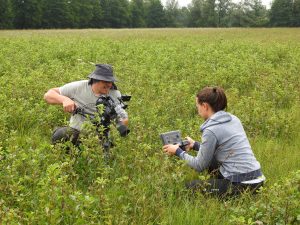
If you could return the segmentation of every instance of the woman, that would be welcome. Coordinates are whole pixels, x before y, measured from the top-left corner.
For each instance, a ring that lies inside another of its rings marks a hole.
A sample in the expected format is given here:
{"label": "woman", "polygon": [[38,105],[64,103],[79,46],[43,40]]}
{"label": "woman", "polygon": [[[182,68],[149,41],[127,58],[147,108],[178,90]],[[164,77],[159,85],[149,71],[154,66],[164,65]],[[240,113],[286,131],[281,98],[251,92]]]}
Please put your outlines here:
{"label": "woman", "polygon": [[[198,113],[205,121],[200,128],[202,135],[202,143],[196,142],[187,136],[189,143],[185,150],[180,148],[179,145],[165,145],[163,148],[166,153],[170,155],[176,155],[180,158],[187,161],[189,166],[200,172],[208,168],[216,177],[205,182],[196,180],[188,184],[188,187],[194,189],[198,188],[207,193],[211,193],[219,195],[228,194],[238,194],[247,189],[254,191],[263,185],[265,178],[262,173],[260,165],[253,153],[245,132],[239,119],[235,116],[224,111],[227,106],[227,98],[222,88],[216,87],[206,87],[199,92],[196,97],[196,104]],[[186,152],[191,149],[198,151],[196,158]]]}

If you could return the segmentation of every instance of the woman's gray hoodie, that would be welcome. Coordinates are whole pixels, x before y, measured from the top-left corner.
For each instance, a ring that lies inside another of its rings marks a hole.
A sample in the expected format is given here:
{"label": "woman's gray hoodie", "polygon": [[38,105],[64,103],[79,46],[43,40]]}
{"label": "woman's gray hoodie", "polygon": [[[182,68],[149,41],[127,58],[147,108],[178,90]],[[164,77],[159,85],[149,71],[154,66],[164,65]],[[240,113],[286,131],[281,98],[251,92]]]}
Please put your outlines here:
{"label": "woman's gray hoodie", "polygon": [[176,154],[182,159],[187,161],[188,165],[200,172],[209,167],[212,160],[216,160],[220,165],[220,172],[225,178],[233,175],[251,172],[260,169],[260,165],[253,153],[245,132],[239,119],[235,116],[224,111],[219,111],[212,116],[203,123],[200,128],[200,131],[203,132],[202,137],[202,142],[200,145],[198,153],[196,157],[190,155],[181,149],[177,149]]}

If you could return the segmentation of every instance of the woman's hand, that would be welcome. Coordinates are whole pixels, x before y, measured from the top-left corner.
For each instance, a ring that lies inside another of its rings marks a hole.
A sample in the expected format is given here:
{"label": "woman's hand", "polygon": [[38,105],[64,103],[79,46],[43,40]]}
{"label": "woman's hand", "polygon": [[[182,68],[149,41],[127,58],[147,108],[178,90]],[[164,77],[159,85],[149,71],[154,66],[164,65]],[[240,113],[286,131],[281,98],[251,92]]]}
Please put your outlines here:
{"label": "woman's hand", "polygon": [[175,145],[170,144],[168,145],[163,146],[163,151],[169,155],[171,155],[169,156],[175,155],[176,151],[179,147],[179,144]]}
{"label": "woman's hand", "polygon": [[185,146],[185,150],[188,151],[191,149],[193,149],[195,141],[189,137],[186,137],[187,141],[188,139],[189,144]]}

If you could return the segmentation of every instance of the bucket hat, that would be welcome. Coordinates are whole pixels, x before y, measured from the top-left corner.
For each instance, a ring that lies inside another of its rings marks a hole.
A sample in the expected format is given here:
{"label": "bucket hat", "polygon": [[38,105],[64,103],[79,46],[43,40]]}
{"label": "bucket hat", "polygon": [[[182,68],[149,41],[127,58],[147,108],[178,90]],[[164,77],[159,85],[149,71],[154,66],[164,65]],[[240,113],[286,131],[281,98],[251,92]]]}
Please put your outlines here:
{"label": "bucket hat", "polygon": [[115,82],[117,81],[114,75],[112,66],[108,64],[95,64],[96,68],[92,73],[88,75],[88,77],[97,80],[99,80],[111,82]]}

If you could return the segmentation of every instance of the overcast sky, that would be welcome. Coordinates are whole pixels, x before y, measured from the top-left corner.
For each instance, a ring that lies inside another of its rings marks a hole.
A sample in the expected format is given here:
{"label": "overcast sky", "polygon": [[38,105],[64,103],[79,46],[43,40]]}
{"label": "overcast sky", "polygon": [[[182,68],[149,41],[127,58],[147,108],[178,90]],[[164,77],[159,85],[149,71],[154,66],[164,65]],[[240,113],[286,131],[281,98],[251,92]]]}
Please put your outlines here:
{"label": "overcast sky", "polygon": [[[191,3],[192,0],[178,0],[179,5],[182,6],[186,6],[190,3]],[[262,3],[268,7],[266,8],[270,8],[270,4],[272,0],[262,0]],[[165,5],[165,2],[168,0],[162,0],[162,1]],[[239,2],[239,0],[234,0],[234,2]]]}

